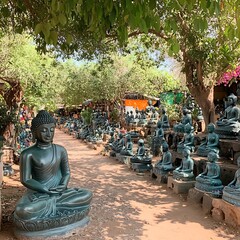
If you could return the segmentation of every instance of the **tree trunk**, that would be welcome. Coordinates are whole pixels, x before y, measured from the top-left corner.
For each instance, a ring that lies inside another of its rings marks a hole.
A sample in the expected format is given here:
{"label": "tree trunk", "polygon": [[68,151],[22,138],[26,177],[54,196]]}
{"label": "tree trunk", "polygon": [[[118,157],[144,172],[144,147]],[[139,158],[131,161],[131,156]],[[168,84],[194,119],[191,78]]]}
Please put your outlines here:
{"label": "tree trunk", "polygon": [[187,86],[191,94],[194,98],[196,102],[202,110],[205,124],[206,127],[210,122],[214,123],[215,110],[214,107],[214,85],[210,86],[206,86],[204,83],[202,63],[201,61],[191,59],[191,58],[184,50],[183,52],[183,57],[185,65],[185,70],[186,76]]}
{"label": "tree trunk", "polygon": [[195,85],[189,88],[191,94],[194,98],[197,104],[201,107],[203,114],[205,125],[206,127],[210,122],[214,123],[214,118],[215,114],[214,107],[214,101],[213,103],[214,97],[214,86],[210,87],[206,89],[200,89],[200,87]]}

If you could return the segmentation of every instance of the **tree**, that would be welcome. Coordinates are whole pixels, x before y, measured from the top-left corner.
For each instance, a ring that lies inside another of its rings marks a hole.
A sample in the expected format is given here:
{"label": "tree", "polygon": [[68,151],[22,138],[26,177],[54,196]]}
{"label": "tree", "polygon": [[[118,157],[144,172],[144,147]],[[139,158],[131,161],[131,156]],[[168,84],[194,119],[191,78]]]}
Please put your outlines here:
{"label": "tree", "polygon": [[121,1],[103,0],[96,1],[90,0],[33,1],[30,5],[28,0],[22,1],[16,0],[11,2],[5,1],[1,4],[2,23],[6,26],[11,21],[16,32],[28,28],[37,35],[35,39],[40,49],[46,49],[49,44],[53,44],[60,50],[68,54],[76,53],[83,57],[86,53],[92,54],[106,50],[106,39],[114,39],[120,46],[124,46],[129,37],[141,34],[148,34],[157,38],[153,43],[157,48],[160,39],[164,39],[169,47],[169,54],[182,63],[188,87],[191,93],[203,111],[206,124],[213,120],[214,107],[213,100],[213,87],[217,77],[231,64],[238,60],[234,51],[238,46],[240,34],[240,7],[239,0],[224,1],[220,0],[171,0],[157,1],[153,0],[137,1],[119,0]]}

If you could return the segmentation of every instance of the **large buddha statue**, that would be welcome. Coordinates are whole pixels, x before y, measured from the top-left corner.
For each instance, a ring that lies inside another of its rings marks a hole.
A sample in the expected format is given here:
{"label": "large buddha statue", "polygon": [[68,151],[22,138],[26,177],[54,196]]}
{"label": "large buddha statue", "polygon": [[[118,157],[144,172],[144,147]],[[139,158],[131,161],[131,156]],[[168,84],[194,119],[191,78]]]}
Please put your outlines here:
{"label": "large buddha statue", "polygon": [[223,118],[222,116],[217,122],[216,120],[216,133],[220,135],[218,136],[221,138],[235,138],[238,136],[240,129],[240,111],[239,107],[236,106],[237,100],[237,96],[233,95],[235,94],[231,94],[228,96],[227,107],[225,110]]}
{"label": "large buddha statue", "polygon": [[89,221],[87,215],[89,211],[92,194],[89,190],[76,188],[68,188],[68,184],[70,177],[70,172],[67,153],[65,148],[59,145],[52,143],[55,129],[55,121],[46,110],[41,110],[32,121],[31,131],[36,142],[34,145],[22,151],[20,159],[20,179],[23,185],[27,188],[27,192],[22,197],[17,204],[14,214],[14,221],[16,228],[16,235],[30,237],[45,237],[54,235],[62,235],[75,228],[84,225]]}
{"label": "large buddha statue", "polygon": [[215,125],[212,123],[211,122],[208,126],[208,134],[206,140],[202,142],[199,146],[197,150],[197,154],[200,156],[204,156],[204,157],[208,156],[208,154],[209,152],[214,150],[218,155],[219,151],[219,135],[214,132],[215,130]]}
{"label": "large buddha statue", "polygon": [[186,181],[190,181],[195,179],[193,172],[194,163],[190,156],[190,149],[189,147],[185,147],[183,150],[182,155],[183,153],[183,158],[180,166],[173,171],[173,178],[179,180]]}
{"label": "large buddha statue", "polygon": [[153,169],[153,173],[158,174],[167,174],[169,171],[173,170],[172,159],[172,155],[170,151],[169,152],[169,147],[166,141],[165,140],[162,144],[162,148],[163,152],[162,158],[156,163]]}
{"label": "large buddha statue", "polygon": [[194,150],[194,135],[193,130],[194,132],[193,125],[192,127],[189,123],[185,125],[184,128],[185,133],[183,138],[182,141],[179,142],[177,146],[177,151],[178,153],[182,153],[182,152],[185,147],[189,147],[190,151],[193,152]]}
{"label": "large buddha statue", "polygon": [[133,154],[133,144],[131,140],[131,136],[132,135],[128,134],[126,136],[126,142],[125,147],[124,145],[120,152],[121,155],[128,156],[132,156]]}
{"label": "large buddha statue", "polygon": [[223,187],[222,183],[220,179],[220,168],[218,164],[217,165],[218,154],[214,151],[212,151],[208,153],[208,163],[207,163],[205,171],[197,176],[196,179],[196,181],[195,188],[202,191],[210,193],[214,196],[220,196],[222,191]]}
{"label": "large buddha statue", "polygon": [[235,173],[234,179],[228,185],[223,188],[223,197],[222,195],[223,200],[224,200],[230,203],[239,207],[240,207],[240,157],[237,159],[238,169]]}

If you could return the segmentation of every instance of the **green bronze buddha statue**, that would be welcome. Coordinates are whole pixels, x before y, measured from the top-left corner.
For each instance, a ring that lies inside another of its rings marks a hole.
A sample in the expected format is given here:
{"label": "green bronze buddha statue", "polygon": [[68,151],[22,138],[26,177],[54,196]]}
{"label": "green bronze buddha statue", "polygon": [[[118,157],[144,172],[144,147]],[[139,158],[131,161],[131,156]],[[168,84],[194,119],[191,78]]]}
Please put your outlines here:
{"label": "green bronze buddha statue", "polygon": [[221,196],[223,187],[222,183],[220,179],[220,168],[218,164],[217,165],[218,155],[214,150],[208,153],[208,162],[205,171],[197,176],[196,179],[196,181],[195,188],[202,191],[209,193],[214,196],[218,197]]}
{"label": "green bronze buddha statue", "polygon": [[131,136],[132,135],[128,134],[126,136],[126,140],[125,147],[124,145],[120,152],[121,155],[126,156],[133,156],[133,144],[131,138]]}
{"label": "green bronze buddha statue", "polygon": [[227,107],[225,110],[223,118],[222,116],[217,122],[216,120],[216,128],[215,132],[218,134],[220,138],[226,138],[235,139],[238,137],[240,130],[240,109],[237,105],[237,96],[233,95],[235,94],[231,94],[228,96]]}
{"label": "green bronze buddha statue", "polygon": [[215,125],[212,123],[211,122],[208,126],[208,132],[207,139],[200,144],[197,150],[197,155],[207,157],[209,152],[214,150],[218,155],[219,151],[219,135],[214,132],[215,130]]}
{"label": "green bronze buddha statue", "polygon": [[195,179],[195,177],[193,173],[194,163],[190,156],[190,149],[189,147],[185,147],[183,150],[182,155],[183,153],[183,158],[180,166],[173,171],[173,178],[177,180],[187,181],[191,181]]}
{"label": "green bronze buddha statue", "polygon": [[76,188],[68,188],[68,184],[70,177],[70,172],[67,152],[65,148],[59,145],[52,143],[55,129],[55,121],[47,111],[41,110],[32,121],[31,131],[36,142],[34,145],[22,151],[20,159],[20,179],[23,185],[27,188],[27,192],[22,197],[17,204],[14,214],[15,232],[16,236],[35,237],[45,237],[55,235],[61,235],[66,233],[77,227],[85,225],[90,220],[87,216],[90,208],[90,203],[92,198],[92,194],[89,190]]}
{"label": "green bronze buddha statue", "polygon": [[238,169],[235,173],[234,179],[228,185],[223,188],[223,197],[222,195],[223,200],[224,200],[230,203],[239,207],[240,207],[240,157],[237,159]]}

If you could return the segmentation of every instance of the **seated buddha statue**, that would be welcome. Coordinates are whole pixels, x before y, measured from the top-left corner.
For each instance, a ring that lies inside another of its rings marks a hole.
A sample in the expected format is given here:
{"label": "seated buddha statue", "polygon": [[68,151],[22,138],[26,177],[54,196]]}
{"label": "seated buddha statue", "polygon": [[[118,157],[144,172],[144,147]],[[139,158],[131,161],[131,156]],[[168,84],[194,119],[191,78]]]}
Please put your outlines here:
{"label": "seated buddha statue", "polygon": [[112,150],[116,152],[116,153],[120,153],[120,152],[123,147],[125,142],[124,143],[124,138],[122,133],[120,131],[118,138],[118,140],[111,145],[110,143],[110,146],[112,146]]}
{"label": "seated buddha statue", "polygon": [[215,125],[212,123],[211,122],[208,126],[208,134],[206,140],[202,142],[199,146],[197,150],[197,154],[200,156],[204,156],[204,157],[208,156],[208,153],[213,150],[218,154],[219,152],[219,135],[214,132],[215,130]]}
{"label": "seated buddha statue", "polygon": [[240,129],[240,109],[237,105],[236,107],[237,101],[237,96],[233,95],[235,94],[230,94],[228,97],[227,104],[227,108],[225,109],[224,116],[222,117],[217,121],[216,122],[216,128],[215,132],[218,134],[220,138],[235,138],[238,136]]}
{"label": "seated buddha statue", "polygon": [[127,134],[126,138],[126,142],[125,147],[124,145],[120,152],[121,155],[128,156],[133,156],[133,144],[131,140],[131,135],[129,134]]}
{"label": "seated buddha statue", "polygon": [[172,155],[170,151],[169,152],[169,147],[166,141],[165,140],[162,144],[162,148],[163,154],[161,160],[158,161],[155,165],[153,169],[153,173],[158,174],[166,174],[170,171],[173,170],[172,159]]}
{"label": "seated buddha statue", "polygon": [[155,131],[154,136],[152,138],[151,150],[154,156],[157,156],[159,154],[162,141],[164,137],[164,131],[162,127],[162,122],[159,120],[157,123],[157,127]]}
{"label": "seated buddha statue", "polygon": [[[74,225],[75,227],[86,219],[89,211],[92,194],[89,190],[77,188],[68,188],[68,184],[70,177],[70,172],[67,152],[65,148],[59,145],[52,143],[55,129],[55,119],[46,111],[42,109],[32,121],[31,129],[33,137],[36,141],[34,145],[22,151],[20,158],[20,179],[22,184],[27,188],[27,192],[23,196],[18,202],[14,214],[14,223],[16,227],[16,234],[23,235],[27,232],[31,236],[32,231],[40,234],[45,231],[45,234],[51,235],[51,233],[55,235],[62,234],[63,228],[66,233]],[[54,229],[52,233],[50,229]]]}
{"label": "seated buddha statue", "polygon": [[168,121],[168,116],[166,114],[166,109],[162,108],[162,114],[160,120],[162,123],[162,127],[164,130],[168,130],[170,128],[169,119]]}
{"label": "seated buddha statue", "polygon": [[192,127],[189,123],[184,126],[184,132],[185,130],[184,136],[182,140],[182,141],[179,142],[177,146],[177,151],[178,153],[182,153],[182,152],[185,147],[189,147],[190,151],[193,152],[194,150],[194,135],[193,130],[194,132],[193,125]]}
{"label": "seated buddha statue", "polygon": [[195,179],[193,172],[194,163],[190,156],[190,149],[189,147],[185,147],[182,152],[183,158],[181,163],[180,166],[173,171],[173,178],[178,180],[187,181],[191,181]]}
{"label": "seated buddha statue", "polygon": [[152,110],[152,112],[151,116],[148,122],[148,125],[155,125],[157,123],[159,114],[157,112],[154,107]]}
{"label": "seated buddha statue", "polygon": [[213,194],[218,196],[221,194],[223,187],[222,183],[220,179],[220,168],[218,164],[217,165],[218,154],[214,151],[210,151],[208,154],[208,160],[205,171],[197,176],[196,179],[196,181],[195,188],[199,190]]}
{"label": "seated buddha statue", "polygon": [[223,189],[223,194],[222,199],[230,203],[239,207],[240,207],[240,156],[237,160],[238,169],[235,173],[234,179],[226,186]]}
{"label": "seated buddha statue", "polygon": [[132,163],[135,162],[140,162],[142,161],[145,154],[144,140],[143,139],[139,139],[138,142],[138,146],[136,154],[130,158],[130,160]]}
{"label": "seated buddha statue", "polygon": [[186,108],[183,108],[182,113],[183,115],[180,123],[174,125],[174,132],[178,133],[179,132],[183,133],[184,131],[184,126],[189,123],[191,126],[192,124],[192,118],[190,112],[191,111]]}
{"label": "seated buddha statue", "polygon": [[147,120],[145,111],[143,109],[141,112],[140,110],[139,123],[138,121],[138,126],[143,126],[147,124]]}

